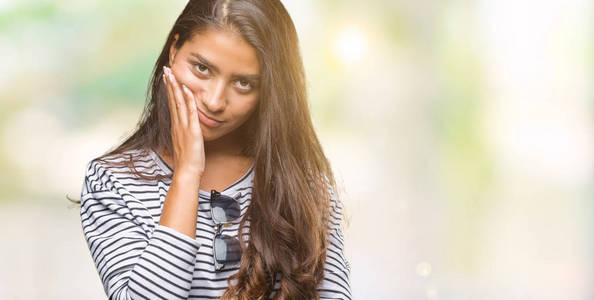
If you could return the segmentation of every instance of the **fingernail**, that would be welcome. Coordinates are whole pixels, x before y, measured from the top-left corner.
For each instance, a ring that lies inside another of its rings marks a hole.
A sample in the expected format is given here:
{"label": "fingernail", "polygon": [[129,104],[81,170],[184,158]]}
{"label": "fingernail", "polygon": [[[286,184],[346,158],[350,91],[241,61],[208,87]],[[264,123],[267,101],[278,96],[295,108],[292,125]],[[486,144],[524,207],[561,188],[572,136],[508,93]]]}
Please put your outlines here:
{"label": "fingernail", "polygon": [[190,90],[184,85],[186,84],[182,84],[182,87],[185,92],[189,94],[190,94]]}

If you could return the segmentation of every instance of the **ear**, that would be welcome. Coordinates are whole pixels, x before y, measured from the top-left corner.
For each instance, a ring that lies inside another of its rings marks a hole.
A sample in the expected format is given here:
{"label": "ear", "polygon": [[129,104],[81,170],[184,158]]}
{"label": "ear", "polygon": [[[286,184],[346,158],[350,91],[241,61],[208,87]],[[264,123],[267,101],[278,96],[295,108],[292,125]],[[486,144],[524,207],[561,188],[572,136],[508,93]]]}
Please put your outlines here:
{"label": "ear", "polygon": [[177,50],[177,49],[175,46],[178,40],[179,36],[179,34],[175,34],[174,37],[174,38],[170,46],[169,57],[169,66],[172,67]]}

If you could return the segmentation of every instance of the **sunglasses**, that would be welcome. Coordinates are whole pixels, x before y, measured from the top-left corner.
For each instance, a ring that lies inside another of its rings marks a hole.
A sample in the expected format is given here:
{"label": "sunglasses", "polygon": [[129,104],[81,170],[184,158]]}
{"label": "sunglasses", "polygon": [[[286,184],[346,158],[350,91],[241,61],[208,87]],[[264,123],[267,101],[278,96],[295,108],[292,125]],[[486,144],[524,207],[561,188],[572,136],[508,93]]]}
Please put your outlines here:
{"label": "sunglasses", "polygon": [[218,271],[222,269],[226,264],[232,264],[238,262],[241,258],[241,248],[237,237],[226,235],[221,233],[224,226],[229,225],[240,217],[241,208],[237,199],[242,196],[240,192],[236,193],[233,197],[223,195],[212,188],[210,197],[211,205],[211,217],[215,224],[215,235],[213,241],[213,256],[215,264],[215,270]]}

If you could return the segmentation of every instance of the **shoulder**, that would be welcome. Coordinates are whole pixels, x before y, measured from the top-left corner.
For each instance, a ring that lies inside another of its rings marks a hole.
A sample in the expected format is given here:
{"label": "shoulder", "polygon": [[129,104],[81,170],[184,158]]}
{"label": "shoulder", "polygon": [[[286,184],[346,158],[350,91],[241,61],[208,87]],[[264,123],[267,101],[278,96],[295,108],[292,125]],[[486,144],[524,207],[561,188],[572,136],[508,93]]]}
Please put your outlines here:
{"label": "shoulder", "polygon": [[87,167],[97,167],[97,166],[105,168],[115,173],[128,172],[135,170],[144,173],[155,173],[155,170],[159,167],[150,149],[134,149],[132,150],[128,150],[118,153],[101,156],[90,161],[87,165]]}
{"label": "shoulder", "polygon": [[88,163],[89,165],[93,164],[100,165],[107,168],[113,169],[117,169],[123,165],[128,165],[130,162],[134,166],[140,167],[150,165],[154,165],[154,161],[152,158],[148,149],[133,149],[116,153],[103,155],[99,157],[95,158]]}
{"label": "shoulder", "polygon": [[85,180],[89,185],[89,190],[94,191],[99,188],[104,189],[112,189],[114,185],[123,185],[140,180],[135,171],[144,175],[156,175],[160,170],[157,164],[151,156],[149,151],[144,149],[134,149],[125,151],[118,153],[101,156],[93,159],[86,164]]}

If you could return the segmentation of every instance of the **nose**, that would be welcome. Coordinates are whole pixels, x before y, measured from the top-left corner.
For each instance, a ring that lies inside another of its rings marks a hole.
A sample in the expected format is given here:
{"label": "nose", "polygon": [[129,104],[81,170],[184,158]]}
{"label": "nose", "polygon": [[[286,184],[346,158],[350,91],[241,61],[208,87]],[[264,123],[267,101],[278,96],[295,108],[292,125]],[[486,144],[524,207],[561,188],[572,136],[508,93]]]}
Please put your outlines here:
{"label": "nose", "polygon": [[219,112],[223,110],[226,104],[225,95],[225,84],[224,80],[220,79],[218,80],[212,80],[207,91],[206,96],[203,101],[208,110],[212,112]]}

